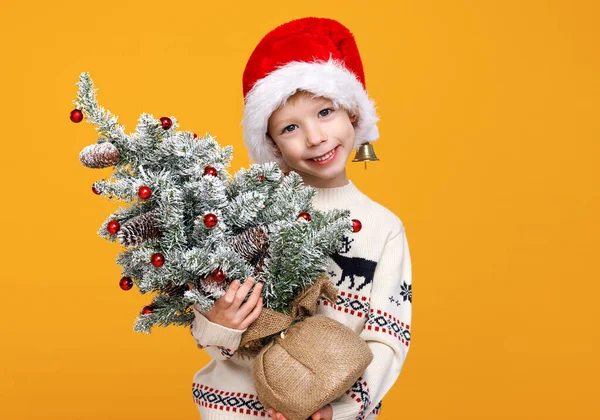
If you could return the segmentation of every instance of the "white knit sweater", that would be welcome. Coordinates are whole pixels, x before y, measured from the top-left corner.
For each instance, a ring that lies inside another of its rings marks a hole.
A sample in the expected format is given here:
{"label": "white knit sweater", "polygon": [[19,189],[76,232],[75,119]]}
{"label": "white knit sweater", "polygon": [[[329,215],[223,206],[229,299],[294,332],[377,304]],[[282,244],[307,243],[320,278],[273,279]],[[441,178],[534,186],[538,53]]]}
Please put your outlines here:
{"label": "white knit sweater", "polygon": [[[398,378],[410,345],[412,302],[412,278],[410,254],[403,222],[389,210],[368,198],[350,181],[347,185],[335,188],[318,189],[312,204],[317,209],[345,208],[351,210],[351,218],[362,221],[362,230],[347,237],[338,253],[331,260],[327,271],[332,281],[339,289],[337,300],[333,305],[322,299],[317,311],[339,321],[352,329],[366,341],[374,356],[372,361],[359,380],[344,394],[332,403],[334,420],[375,419],[380,412],[382,399]],[[243,330],[233,330],[208,321],[203,315],[195,311],[196,318],[190,330],[199,348],[204,348],[213,360],[194,375],[193,396],[202,420],[269,418],[257,397],[251,374],[251,360],[239,358],[237,352]]]}

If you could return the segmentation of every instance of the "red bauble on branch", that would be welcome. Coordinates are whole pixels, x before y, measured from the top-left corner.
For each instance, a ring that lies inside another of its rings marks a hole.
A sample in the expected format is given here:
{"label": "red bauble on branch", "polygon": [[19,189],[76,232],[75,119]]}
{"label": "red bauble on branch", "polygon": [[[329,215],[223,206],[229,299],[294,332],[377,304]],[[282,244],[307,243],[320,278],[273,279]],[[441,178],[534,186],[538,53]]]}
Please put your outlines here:
{"label": "red bauble on branch", "polygon": [[362,228],[362,223],[357,219],[352,219],[352,228],[354,233],[359,232]]}
{"label": "red bauble on branch", "polygon": [[262,174],[258,176],[258,178],[259,182],[263,182],[264,180],[264,174],[263,176]]}
{"label": "red bauble on branch", "polygon": [[218,223],[218,219],[216,215],[210,213],[203,216],[203,222],[207,228],[213,228]]}
{"label": "red bauble on branch", "polygon": [[152,194],[152,190],[147,186],[140,186],[138,190],[138,196],[142,199],[149,199]]}
{"label": "red bauble on branch", "polygon": [[297,219],[300,220],[302,219],[308,222],[310,222],[312,218],[310,214],[306,212],[302,212],[298,215]]}
{"label": "red bauble on branch", "polygon": [[141,311],[142,315],[148,315],[152,313],[152,307],[148,305],[149,306],[145,306]]}
{"label": "red bauble on branch", "polygon": [[94,194],[99,195],[100,195],[100,191],[96,188],[95,183],[92,186],[92,190]]}
{"label": "red bauble on branch", "polygon": [[153,253],[151,257],[151,263],[156,267],[161,267],[164,263],[164,256],[160,253]]}
{"label": "red bauble on branch", "polygon": [[107,231],[112,234],[116,234],[119,231],[120,227],[120,223],[116,220],[111,220],[107,225]]}
{"label": "red bauble on branch", "polygon": [[170,118],[166,117],[161,117],[160,119],[162,127],[164,130],[168,130],[172,125],[172,121]]}
{"label": "red bauble on branch", "polygon": [[199,136],[195,133],[193,135],[194,140],[195,139]]}
{"label": "red bauble on branch", "polygon": [[83,115],[82,111],[78,109],[73,109],[70,114],[70,118],[72,122],[78,123],[82,121],[84,116]]}
{"label": "red bauble on branch", "polygon": [[131,278],[129,277],[122,277],[119,283],[119,285],[121,289],[126,291],[130,290],[133,286],[133,282]]}
{"label": "red bauble on branch", "polygon": [[225,273],[220,269],[216,269],[211,275],[212,280],[217,283],[222,283],[224,280],[225,282],[226,277]]}
{"label": "red bauble on branch", "polygon": [[218,174],[218,170],[215,168],[211,166],[207,166],[204,170],[203,176],[204,175],[208,175],[215,176],[215,178]]}

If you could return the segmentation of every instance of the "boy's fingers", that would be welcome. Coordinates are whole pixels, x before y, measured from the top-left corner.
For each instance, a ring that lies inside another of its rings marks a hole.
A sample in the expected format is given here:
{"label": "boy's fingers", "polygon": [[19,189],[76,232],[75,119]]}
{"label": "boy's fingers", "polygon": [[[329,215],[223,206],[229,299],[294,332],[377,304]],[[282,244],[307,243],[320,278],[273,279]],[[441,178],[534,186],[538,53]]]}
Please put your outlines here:
{"label": "boy's fingers", "polygon": [[234,301],[232,305],[237,305],[235,306],[239,308],[239,307],[247,296],[250,290],[254,283],[254,279],[252,277],[248,277],[244,283],[240,286],[235,295]]}
{"label": "boy's fingers", "polygon": [[250,295],[247,301],[240,307],[239,311],[239,315],[246,318],[249,313],[254,309],[259,299],[262,288],[262,283],[260,283],[255,286],[253,291]]}
{"label": "boy's fingers", "polygon": [[240,287],[240,284],[238,280],[234,280],[229,286],[226,292],[218,301],[221,306],[225,308],[228,308],[233,302],[235,298],[235,296],[237,292]]}
{"label": "boy's fingers", "polygon": [[259,316],[262,310],[263,299],[261,296],[258,300],[256,305],[252,311],[248,315],[244,320],[240,326],[240,329],[244,329],[248,328],[250,324],[256,320]]}
{"label": "boy's fingers", "polygon": [[287,420],[285,416],[282,413],[278,412],[277,412],[272,408],[268,410],[269,415],[273,418],[277,420]]}

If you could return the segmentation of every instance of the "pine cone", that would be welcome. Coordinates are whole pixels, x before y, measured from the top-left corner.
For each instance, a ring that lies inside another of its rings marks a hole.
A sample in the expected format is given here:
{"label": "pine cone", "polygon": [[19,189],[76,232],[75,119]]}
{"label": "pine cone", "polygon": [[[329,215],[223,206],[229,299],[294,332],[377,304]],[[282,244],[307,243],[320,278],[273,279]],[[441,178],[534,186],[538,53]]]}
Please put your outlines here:
{"label": "pine cone", "polygon": [[130,247],[138,246],[147,239],[159,238],[160,234],[155,211],[152,211],[138,216],[131,219],[123,225],[121,227],[118,234],[118,240],[123,246]]}
{"label": "pine cone", "polygon": [[172,283],[168,283],[167,285],[162,288],[161,287],[161,292],[165,293],[172,297],[179,297],[183,296],[185,292],[189,289],[187,285],[187,284],[177,286]]}
{"label": "pine cone", "polygon": [[117,164],[120,158],[119,150],[111,142],[104,142],[102,143],[98,143],[86,146],[80,153],[80,162],[85,166],[91,168],[105,168],[113,166]]}
{"label": "pine cone", "polygon": [[252,227],[234,237],[232,243],[232,247],[238,255],[247,260],[251,265],[255,267],[255,275],[262,272],[265,259],[270,256],[268,249],[268,245],[269,235],[266,227],[262,226],[255,226],[257,227]]}

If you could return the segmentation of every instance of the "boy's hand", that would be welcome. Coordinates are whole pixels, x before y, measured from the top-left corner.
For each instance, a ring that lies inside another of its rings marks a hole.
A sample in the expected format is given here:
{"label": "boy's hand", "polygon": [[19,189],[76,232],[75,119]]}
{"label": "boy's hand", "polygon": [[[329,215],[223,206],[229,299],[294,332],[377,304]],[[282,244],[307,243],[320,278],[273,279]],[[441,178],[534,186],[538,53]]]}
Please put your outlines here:
{"label": "boy's hand", "polygon": [[[312,414],[309,420],[332,420],[333,415],[333,411],[332,406],[328,404],[315,412]],[[270,417],[276,420],[287,420],[285,416],[281,413],[275,411],[273,408],[268,409],[268,413]]]}
{"label": "boy's hand", "polygon": [[267,411],[268,415],[272,418],[276,420],[287,420],[285,416],[281,413],[276,411],[272,408],[269,408]]}
{"label": "boy's hand", "polygon": [[253,321],[257,319],[262,309],[263,300],[260,294],[262,290],[262,283],[257,284],[252,293],[246,302],[242,304],[254,283],[254,279],[250,276],[241,286],[238,280],[233,281],[224,295],[216,301],[211,309],[203,314],[209,321],[231,329],[242,330],[247,328]]}
{"label": "boy's hand", "polygon": [[327,405],[321,408],[311,416],[311,420],[332,420],[333,414],[333,409],[331,405],[327,403]]}

